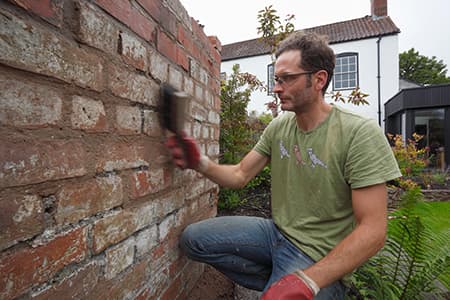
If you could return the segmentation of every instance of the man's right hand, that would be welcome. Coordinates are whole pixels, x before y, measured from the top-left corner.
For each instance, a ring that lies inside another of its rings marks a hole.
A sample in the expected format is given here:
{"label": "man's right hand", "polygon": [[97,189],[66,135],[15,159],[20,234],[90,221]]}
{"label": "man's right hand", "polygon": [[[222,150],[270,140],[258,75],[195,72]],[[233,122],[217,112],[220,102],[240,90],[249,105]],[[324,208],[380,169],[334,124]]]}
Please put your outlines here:
{"label": "man's right hand", "polygon": [[188,137],[186,134],[182,133],[181,135],[177,136],[174,135],[169,137],[165,144],[169,149],[172,155],[174,163],[180,168],[183,169],[189,168],[190,169],[199,170],[201,167],[201,160],[202,156],[199,148],[196,141],[192,137]]}

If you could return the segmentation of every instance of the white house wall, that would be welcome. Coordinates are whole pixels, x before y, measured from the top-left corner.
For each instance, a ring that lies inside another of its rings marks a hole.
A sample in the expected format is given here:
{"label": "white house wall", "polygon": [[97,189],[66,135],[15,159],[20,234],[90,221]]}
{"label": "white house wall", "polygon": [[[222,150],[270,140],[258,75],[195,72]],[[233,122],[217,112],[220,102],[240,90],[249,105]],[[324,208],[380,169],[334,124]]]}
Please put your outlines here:
{"label": "white house wall", "polygon": [[[357,106],[339,103],[337,105],[343,106],[359,113],[378,120],[378,103],[377,62],[377,38],[361,40],[331,45],[336,54],[348,52],[355,52],[358,54],[359,72],[359,84],[362,91],[369,94],[368,99],[370,105],[362,106]],[[399,88],[399,81],[398,40],[398,36],[387,36],[381,38],[380,45],[381,106],[381,113],[382,126],[384,126],[384,103],[398,92]],[[267,65],[271,62],[270,55],[264,55],[222,62],[221,67],[221,72],[226,72],[227,76],[231,73],[232,67],[235,63],[239,63],[241,72],[248,72],[254,74],[262,81],[267,82]],[[264,104],[272,100],[271,96],[268,96],[266,92],[258,92],[252,93],[252,99],[248,107],[249,112],[256,110],[258,113],[267,112],[266,108]],[[350,91],[340,91],[346,96]],[[332,102],[331,98],[327,97],[327,101]],[[331,91],[332,85],[331,81],[329,91]]]}

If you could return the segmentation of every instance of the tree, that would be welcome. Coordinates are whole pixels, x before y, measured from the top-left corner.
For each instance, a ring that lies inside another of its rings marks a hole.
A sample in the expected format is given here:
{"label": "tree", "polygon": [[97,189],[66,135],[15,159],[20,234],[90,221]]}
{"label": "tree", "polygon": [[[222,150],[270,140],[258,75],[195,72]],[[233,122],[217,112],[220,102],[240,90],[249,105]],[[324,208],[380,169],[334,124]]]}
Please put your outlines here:
{"label": "tree", "polygon": [[242,157],[246,153],[250,150],[251,145],[250,141],[252,133],[248,122],[247,107],[250,100],[250,96],[252,92],[262,87],[262,83],[254,75],[247,73],[241,73],[239,65],[235,64],[232,68],[233,72],[228,79],[221,82],[221,122],[220,126],[221,130],[220,135],[221,163],[233,164],[238,162]]}
{"label": "tree", "polygon": [[446,76],[447,71],[447,67],[442,60],[438,60],[434,55],[430,58],[420,54],[413,47],[409,50],[399,54],[400,73],[400,77],[404,79],[410,80],[417,83],[424,84],[435,84],[450,83],[450,77]]}

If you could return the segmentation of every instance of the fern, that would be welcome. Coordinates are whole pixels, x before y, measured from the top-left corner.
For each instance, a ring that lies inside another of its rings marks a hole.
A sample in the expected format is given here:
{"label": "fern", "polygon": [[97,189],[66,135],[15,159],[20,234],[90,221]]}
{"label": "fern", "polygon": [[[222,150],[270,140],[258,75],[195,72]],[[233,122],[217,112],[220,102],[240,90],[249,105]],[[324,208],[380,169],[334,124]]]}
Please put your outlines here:
{"label": "fern", "polygon": [[450,236],[450,230],[439,233],[434,232],[425,225],[415,210],[416,205],[422,201],[423,196],[419,188],[414,188],[405,192],[402,198],[402,208],[390,215],[388,227],[388,237],[382,250],[354,273],[352,277],[352,294],[347,298],[354,299],[424,299],[424,293],[433,293],[435,297],[444,299],[445,295],[438,288],[439,284],[443,284],[448,289],[448,282],[450,266],[450,247],[448,243]]}

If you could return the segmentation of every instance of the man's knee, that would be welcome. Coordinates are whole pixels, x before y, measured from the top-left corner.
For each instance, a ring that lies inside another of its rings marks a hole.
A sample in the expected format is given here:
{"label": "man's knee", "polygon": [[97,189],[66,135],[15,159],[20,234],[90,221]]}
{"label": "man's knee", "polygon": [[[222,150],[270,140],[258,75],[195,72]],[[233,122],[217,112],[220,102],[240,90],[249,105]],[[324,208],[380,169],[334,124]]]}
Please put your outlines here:
{"label": "man's knee", "polygon": [[195,246],[196,236],[195,224],[191,224],[186,227],[182,233],[180,239],[179,243],[182,250],[188,257],[192,257],[195,252],[195,250],[193,250],[197,247]]}

